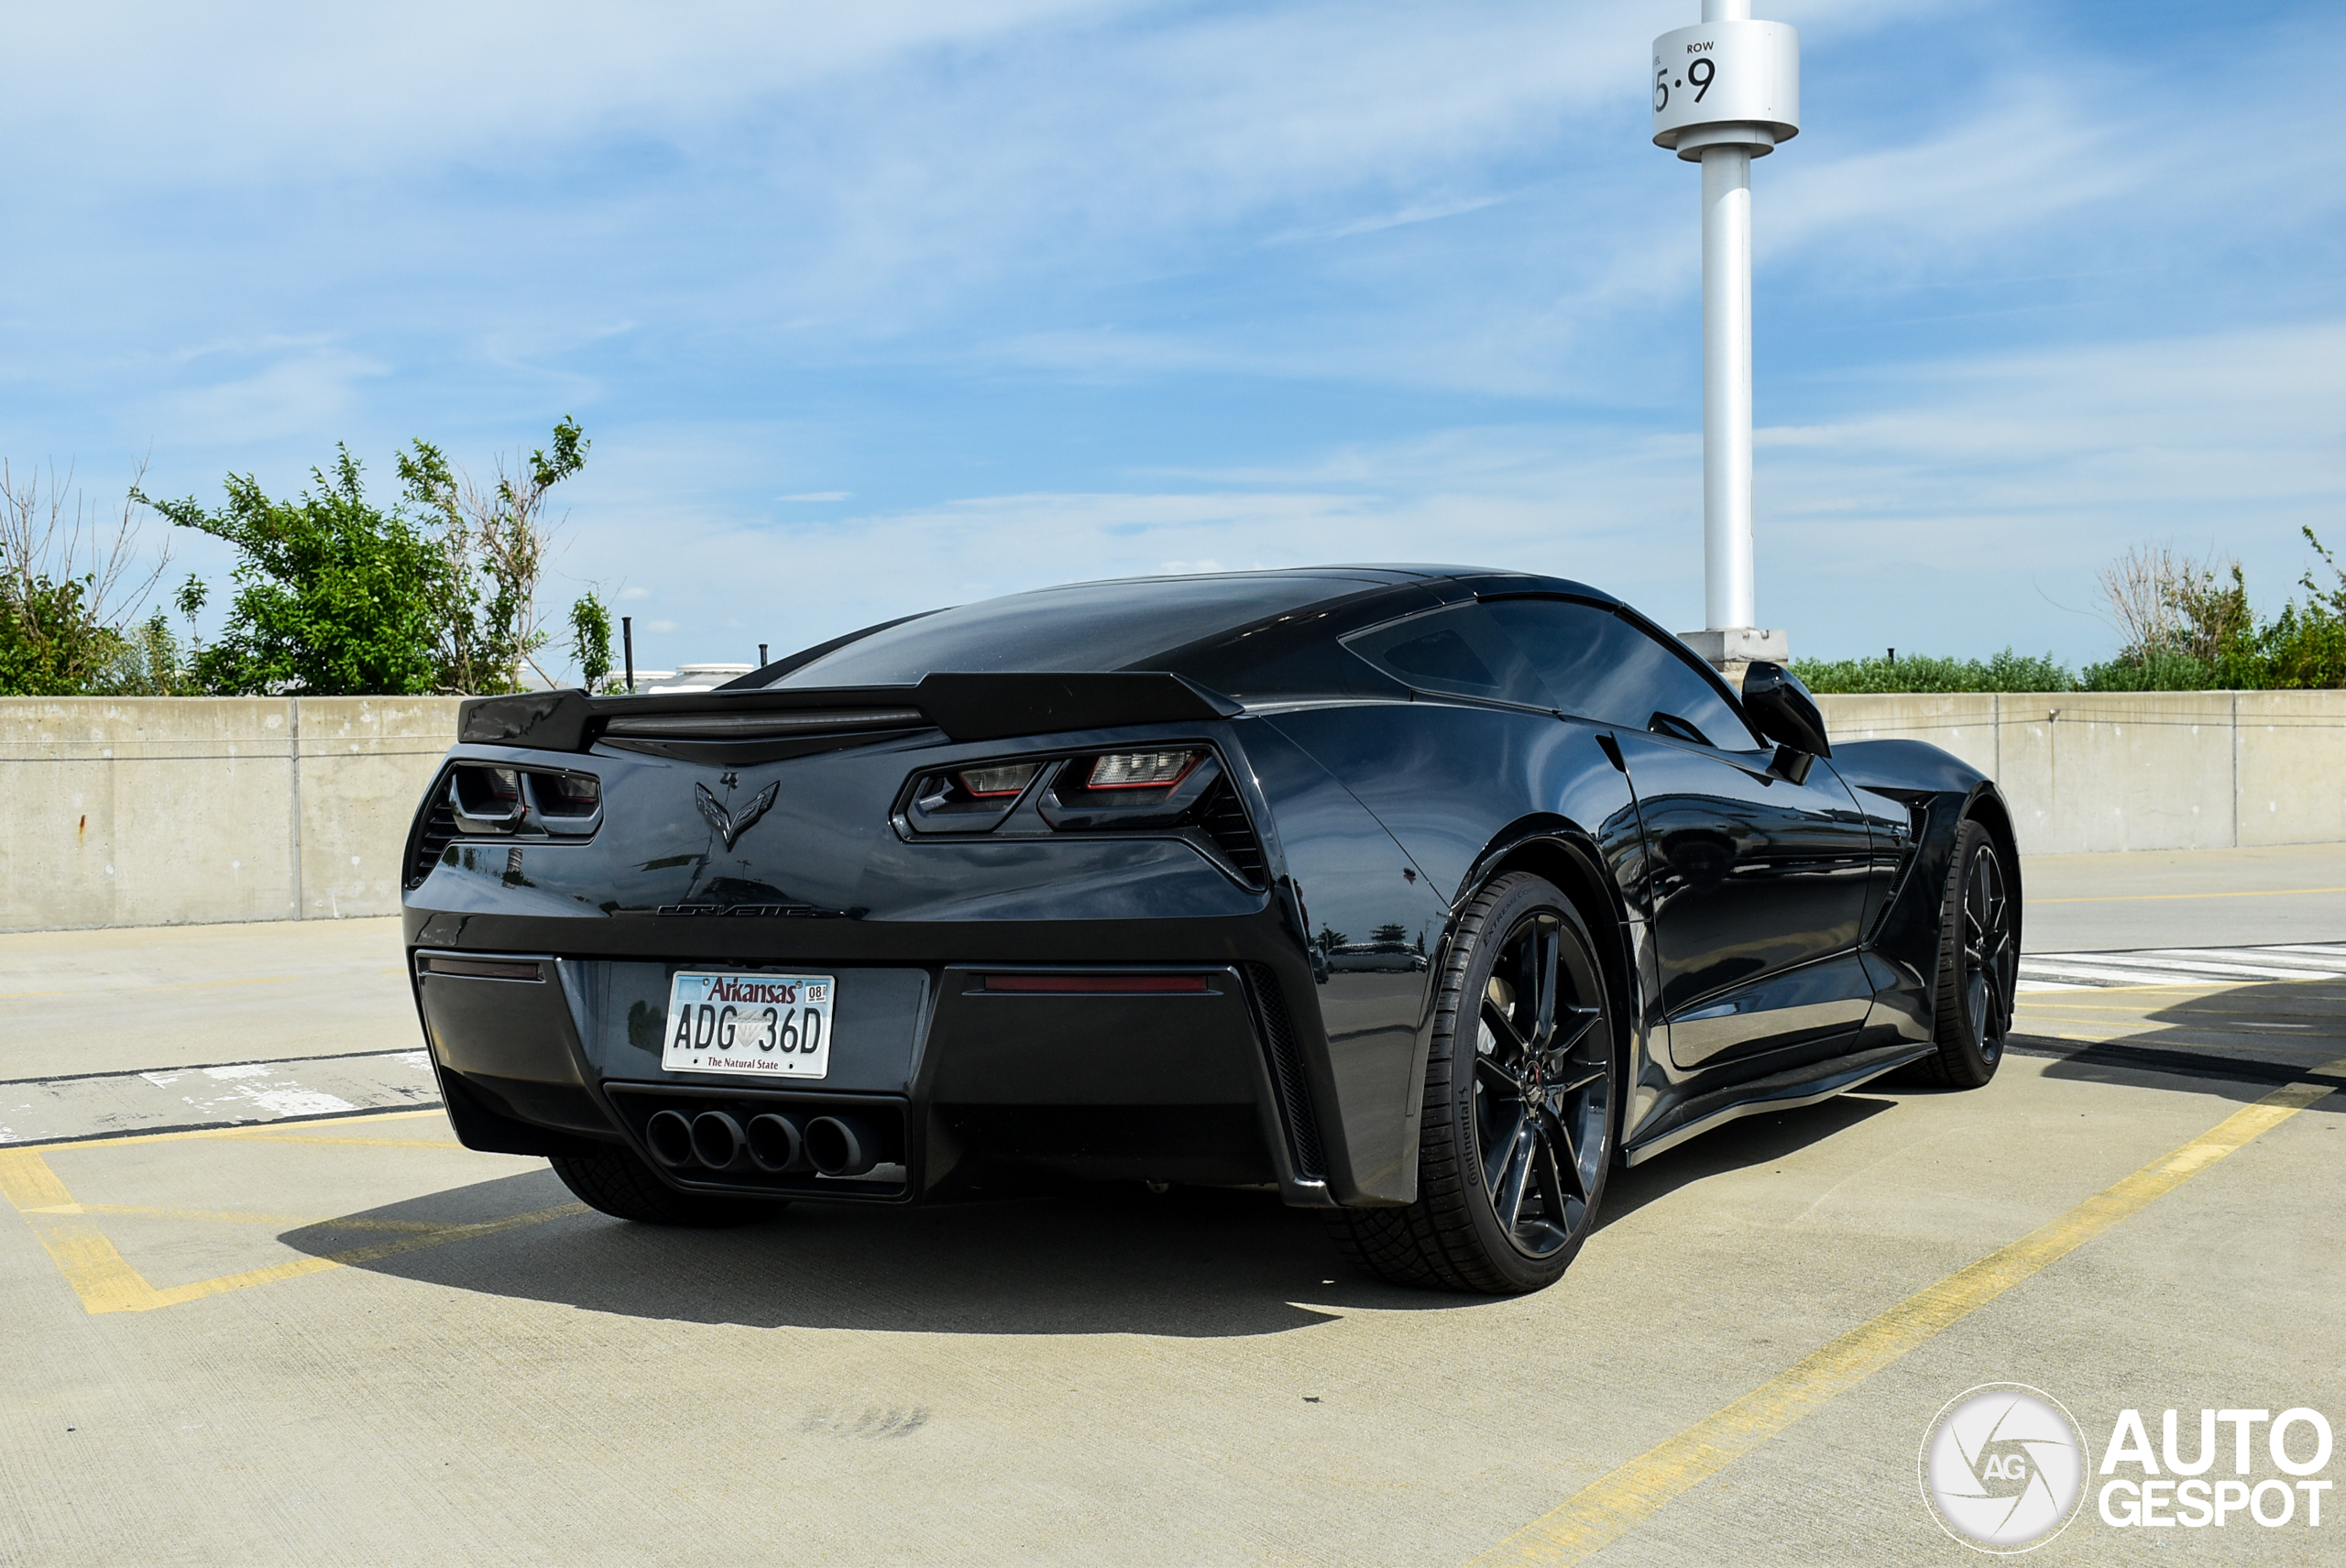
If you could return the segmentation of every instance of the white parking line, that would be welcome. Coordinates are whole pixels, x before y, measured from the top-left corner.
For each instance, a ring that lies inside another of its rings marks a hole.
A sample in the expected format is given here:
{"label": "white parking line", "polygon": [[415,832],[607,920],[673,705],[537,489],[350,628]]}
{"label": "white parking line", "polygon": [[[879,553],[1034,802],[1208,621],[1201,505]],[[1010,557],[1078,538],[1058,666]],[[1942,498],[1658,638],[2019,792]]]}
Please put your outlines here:
{"label": "white parking line", "polygon": [[427,1051],[404,1051],[0,1082],[0,1146],[26,1146],[131,1134],[333,1116],[438,1105],[439,1092]]}
{"label": "white parking line", "polygon": [[2346,975],[2346,944],[2294,944],[2228,948],[2194,948],[2096,953],[2024,954],[2020,963],[2020,990],[2035,991],[2199,981],[2220,983],[2259,980],[2310,980]]}

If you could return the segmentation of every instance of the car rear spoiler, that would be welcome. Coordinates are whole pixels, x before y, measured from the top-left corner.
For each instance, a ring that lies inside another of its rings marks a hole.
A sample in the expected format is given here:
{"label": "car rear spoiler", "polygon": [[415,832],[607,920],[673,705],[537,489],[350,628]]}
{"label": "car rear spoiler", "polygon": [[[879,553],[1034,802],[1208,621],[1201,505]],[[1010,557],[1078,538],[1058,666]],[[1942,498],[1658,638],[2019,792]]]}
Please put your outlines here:
{"label": "car rear spoiler", "polygon": [[641,696],[595,696],[572,689],[469,699],[460,707],[460,742],[580,752],[605,736],[656,742],[745,744],[792,737],[904,731],[934,727],[956,741],[977,741],[1137,725],[1211,721],[1236,716],[1243,705],[1172,673],[931,673],[916,685],[707,691]]}

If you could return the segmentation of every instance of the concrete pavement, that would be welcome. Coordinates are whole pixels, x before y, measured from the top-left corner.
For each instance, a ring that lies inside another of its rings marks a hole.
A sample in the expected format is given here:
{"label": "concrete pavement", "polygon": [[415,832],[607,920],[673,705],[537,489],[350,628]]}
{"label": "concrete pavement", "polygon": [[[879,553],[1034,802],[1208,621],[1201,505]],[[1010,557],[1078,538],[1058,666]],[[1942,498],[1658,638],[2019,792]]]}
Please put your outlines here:
{"label": "concrete pavement", "polygon": [[2346,845],[2319,845],[2024,857],[2024,948],[2031,952],[2085,951],[2179,947],[2225,947],[2346,940]]}
{"label": "concrete pavement", "polygon": [[[1972,1563],[1920,1500],[1915,1453],[1940,1406],[1978,1383],[2029,1383],[2067,1405],[2097,1464],[2121,1409],[2164,1409],[2313,1408],[2346,1426],[2346,1248],[2333,1220],[2346,1118],[2346,981],[2320,980],[2030,993],[2012,1055],[1984,1091],[1875,1091],[1736,1124],[1613,1179],[1605,1224],[1558,1288],[1503,1302],[1399,1291],[1343,1271],[1311,1218],[1249,1193],[1122,1190],[919,1212],[802,1206],[740,1232],[662,1233],[582,1212],[541,1162],[462,1151],[435,1111],[417,1109],[1,1150],[0,1302],[12,1370],[0,1390],[0,1563]],[[55,1071],[96,1036],[109,1070],[198,1065],[203,1041],[237,1041],[228,1061],[315,1052],[317,1018],[366,1048],[413,1047],[408,1008],[389,926],[208,927],[203,935],[0,938],[7,990],[95,976],[74,1002],[0,996],[10,1080]],[[2119,1530],[2099,1521],[2092,1501],[2038,1562],[2345,1560],[2346,1502],[2318,1526]],[[2097,934],[2198,943],[2187,915],[2150,931],[2119,898],[2128,890],[2275,893],[2271,865],[2246,861],[2222,875],[2125,860],[2029,882],[2092,896],[2051,948],[2087,949]],[[2310,872],[2268,906],[2298,940],[2341,939]],[[185,1047],[170,1061],[141,1059],[139,1040]]]}

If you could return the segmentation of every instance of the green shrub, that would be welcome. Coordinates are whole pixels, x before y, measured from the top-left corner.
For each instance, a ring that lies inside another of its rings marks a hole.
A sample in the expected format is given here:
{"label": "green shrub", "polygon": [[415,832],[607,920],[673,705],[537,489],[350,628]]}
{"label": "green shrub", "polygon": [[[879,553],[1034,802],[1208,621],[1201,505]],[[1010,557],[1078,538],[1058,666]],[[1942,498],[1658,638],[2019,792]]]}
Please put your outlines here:
{"label": "green shrub", "polygon": [[1957,693],[2062,691],[2076,688],[2076,677],[2048,653],[2041,658],[2018,654],[2009,647],[1986,661],[1919,655],[1835,661],[1794,660],[1788,668],[1814,693]]}
{"label": "green shrub", "polygon": [[226,477],[227,506],[213,512],[195,500],[147,502],[171,522],[221,538],[240,552],[229,619],[216,641],[197,656],[197,674],[205,690],[229,695],[416,695],[433,692],[442,685],[435,657],[436,609],[450,597],[446,554],[403,515],[375,507],[364,496],[359,464],[341,447],[332,475],[313,469],[316,488],[292,500],[272,500],[251,476]]}
{"label": "green shrub", "polygon": [[[477,487],[431,444],[419,439],[396,460],[403,494],[387,508],[366,497],[359,463],[342,446],[331,471],[312,469],[314,488],[290,500],[269,498],[250,475],[226,477],[227,505],[210,510],[196,500],[152,501],[134,488],[132,495],[175,524],[216,536],[238,550],[228,620],[216,641],[193,657],[201,689],[223,694],[416,695],[434,692],[494,693],[517,690],[549,639],[536,597],[553,531],[544,515],[548,490],[582,469],[588,444],[576,422],[567,417],[555,426],[553,452],[532,451],[517,478],[499,469],[493,486]],[[135,629],[122,641],[152,664],[151,637]],[[202,582],[192,582],[181,598],[191,620],[205,596]],[[608,669],[608,619],[605,615],[603,666]]]}

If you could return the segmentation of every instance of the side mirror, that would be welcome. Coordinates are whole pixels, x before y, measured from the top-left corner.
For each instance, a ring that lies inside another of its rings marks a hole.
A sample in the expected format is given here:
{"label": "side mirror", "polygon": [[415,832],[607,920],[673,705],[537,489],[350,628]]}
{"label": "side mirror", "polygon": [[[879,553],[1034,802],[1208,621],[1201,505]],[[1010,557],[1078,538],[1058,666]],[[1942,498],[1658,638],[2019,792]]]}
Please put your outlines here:
{"label": "side mirror", "polygon": [[1755,661],[1749,664],[1741,690],[1745,708],[1764,737],[1809,755],[1830,758],[1831,751],[1822,714],[1814,697],[1798,678],[1777,663]]}

